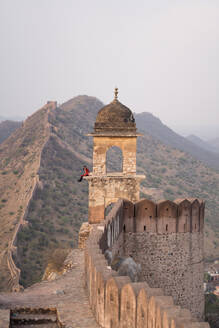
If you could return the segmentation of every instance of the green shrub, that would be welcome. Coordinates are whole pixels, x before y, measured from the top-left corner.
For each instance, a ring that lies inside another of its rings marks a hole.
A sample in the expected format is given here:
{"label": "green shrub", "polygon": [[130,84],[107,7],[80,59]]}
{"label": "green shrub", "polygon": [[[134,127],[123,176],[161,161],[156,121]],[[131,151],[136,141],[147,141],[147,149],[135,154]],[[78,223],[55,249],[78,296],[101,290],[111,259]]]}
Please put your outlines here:
{"label": "green shrub", "polygon": [[4,171],[3,170],[2,175],[6,175],[8,172],[9,171]]}

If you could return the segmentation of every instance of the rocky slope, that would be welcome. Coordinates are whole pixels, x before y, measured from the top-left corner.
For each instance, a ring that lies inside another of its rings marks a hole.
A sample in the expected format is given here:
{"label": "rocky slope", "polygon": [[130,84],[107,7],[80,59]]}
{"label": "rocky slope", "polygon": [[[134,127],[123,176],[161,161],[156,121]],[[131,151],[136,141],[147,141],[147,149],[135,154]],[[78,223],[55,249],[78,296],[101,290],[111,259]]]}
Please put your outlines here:
{"label": "rocky slope", "polygon": [[26,220],[30,223],[18,235],[18,266],[22,266],[21,283],[25,286],[29,285],[39,280],[42,275],[54,249],[59,248],[77,247],[78,232],[82,222],[87,220],[88,191],[86,182],[78,183],[78,177],[80,176],[82,167],[85,164],[91,167],[92,143],[85,135],[90,129],[90,122],[94,121],[96,114],[103,104],[95,98],[81,96],[70,101],[58,108],[49,115],[49,122],[51,126],[50,138],[42,151],[41,165],[39,172],[39,178],[41,182],[41,188],[37,190],[33,200],[32,198]]}
{"label": "rocky slope", "polygon": [[[50,103],[34,114],[0,146],[0,204],[1,232],[0,239],[1,269],[0,273],[2,289],[7,289],[18,282],[17,278],[11,281],[9,285],[5,283],[13,275],[8,262],[9,257],[12,266],[13,258],[21,271],[20,283],[26,287],[41,279],[51,256],[55,249],[68,249],[77,246],[77,236],[81,223],[87,220],[88,193],[86,181],[78,184],[77,180],[84,163],[92,169],[92,140],[84,135],[91,131],[98,111],[104,105],[94,97],[82,96],[74,98],[57,108],[55,103]],[[150,135],[144,132],[145,136],[140,138],[138,144],[137,164],[139,173],[145,173],[147,178],[142,184],[142,196],[153,199],[164,198],[200,197],[206,200],[206,258],[217,258],[219,253],[219,174],[187,154],[164,144]],[[118,160],[115,152],[111,158],[111,167],[117,168]],[[14,273],[18,278],[19,272]],[[140,126],[144,131],[148,129]],[[18,246],[16,251],[14,244]]]}
{"label": "rocky slope", "polygon": [[18,129],[6,140],[0,145],[0,220],[1,224],[0,237],[0,285],[1,289],[15,288],[19,288],[19,271],[14,264],[13,255],[16,251],[15,245],[17,234],[21,227],[21,225],[25,225],[25,214],[28,210],[29,203],[33,196],[35,190],[40,183],[38,173],[40,166],[42,149],[48,140],[49,136],[50,126],[48,122],[48,115],[53,108],[53,104],[49,104],[34,114],[24,122],[23,126]]}

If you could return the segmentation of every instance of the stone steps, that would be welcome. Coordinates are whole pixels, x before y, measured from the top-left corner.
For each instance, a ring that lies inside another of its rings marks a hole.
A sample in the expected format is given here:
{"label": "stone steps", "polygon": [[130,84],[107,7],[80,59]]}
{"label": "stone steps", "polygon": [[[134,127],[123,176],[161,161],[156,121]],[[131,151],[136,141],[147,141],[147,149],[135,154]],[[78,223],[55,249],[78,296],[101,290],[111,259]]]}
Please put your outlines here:
{"label": "stone steps", "polygon": [[16,310],[12,310],[10,314],[10,328],[23,328],[21,327],[29,328],[33,327],[34,328],[55,328],[59,327],[57,321],[57,316],[55,311],[47,309],[18,309]]}

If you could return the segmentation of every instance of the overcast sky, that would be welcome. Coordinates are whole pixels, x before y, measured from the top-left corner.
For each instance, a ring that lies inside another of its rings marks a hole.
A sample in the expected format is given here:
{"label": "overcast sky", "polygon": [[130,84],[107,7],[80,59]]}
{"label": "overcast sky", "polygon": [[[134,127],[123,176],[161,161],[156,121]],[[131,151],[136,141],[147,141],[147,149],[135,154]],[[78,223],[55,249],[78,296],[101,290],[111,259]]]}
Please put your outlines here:
{"label": "overcast sky", "polygon": [[42,106],[48,100],[56,100],[60,103],[80,94],[95,96],[107,104],[112,100],[114,87],[119,86],[119,100],[136,112],[148,111],[159,117],[164,123],[171,127],[191,126],[195,127],[210,126],[219,128],[219,0],[213,0],[109,0],[0,0],[0,38],[1,42],[0,63],[0,75],[1,97],[0,116],[27,116]]}

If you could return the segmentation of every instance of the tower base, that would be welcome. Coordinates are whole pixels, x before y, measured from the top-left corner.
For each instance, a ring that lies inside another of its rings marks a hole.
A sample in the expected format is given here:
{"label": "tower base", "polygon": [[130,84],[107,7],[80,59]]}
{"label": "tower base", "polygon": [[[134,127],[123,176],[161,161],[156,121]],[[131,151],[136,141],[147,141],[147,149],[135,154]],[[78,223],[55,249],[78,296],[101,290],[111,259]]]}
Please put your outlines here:
{"label": "tower base", "polygon": [[91,175],[85,178],[89,184],[89,223],[98,223],[104,220],[105,216],[105,210],[107,207],[109,205],[116,202],[120,198],[126,199],[136,203],[140,198],[140,184],[143,179],[145,179],[145,175],[125,175],[122,173],[107,173],[109,174],[99,176],[97,175]]}

